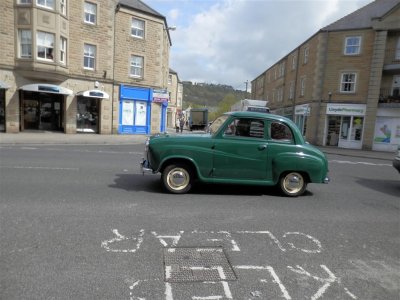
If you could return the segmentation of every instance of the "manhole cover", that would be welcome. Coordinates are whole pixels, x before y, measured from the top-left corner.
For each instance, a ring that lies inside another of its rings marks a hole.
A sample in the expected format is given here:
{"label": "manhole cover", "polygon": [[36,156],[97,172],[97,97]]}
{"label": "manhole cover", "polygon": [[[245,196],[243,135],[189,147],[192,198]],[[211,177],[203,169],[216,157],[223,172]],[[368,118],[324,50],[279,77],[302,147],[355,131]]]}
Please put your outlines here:
{"label": "manhole cover", "polygon": [[165,282],[182,282],[205,281],[231,281],[237,279],[235,274],[222,248],[198,248],[164,248]]}

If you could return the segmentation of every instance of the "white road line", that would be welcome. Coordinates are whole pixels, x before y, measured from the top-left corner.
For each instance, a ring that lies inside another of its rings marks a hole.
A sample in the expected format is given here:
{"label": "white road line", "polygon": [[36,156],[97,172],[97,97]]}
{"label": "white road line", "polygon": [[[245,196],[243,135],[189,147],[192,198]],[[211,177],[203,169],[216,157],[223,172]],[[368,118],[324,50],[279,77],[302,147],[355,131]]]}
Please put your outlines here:
{"label": "white road line", "polygon": [[37,167],[31,166],[0,166],[0,168],[7,169],[33,169],[50,170],[62,170],[75,171],[79,171],[79,168],[75,168],[59,167],[49,167],[35,166]]}
{"label": "white road line", "polygon": [[330,160],[327,162],[332,163],[345,164],[358,165],[356,164],[360,165],[377,166],[387,166],[392,167],[392,165],[390,164],[381,164],[377,163],[363,162],[343,161],[345,160],[343,160]]}

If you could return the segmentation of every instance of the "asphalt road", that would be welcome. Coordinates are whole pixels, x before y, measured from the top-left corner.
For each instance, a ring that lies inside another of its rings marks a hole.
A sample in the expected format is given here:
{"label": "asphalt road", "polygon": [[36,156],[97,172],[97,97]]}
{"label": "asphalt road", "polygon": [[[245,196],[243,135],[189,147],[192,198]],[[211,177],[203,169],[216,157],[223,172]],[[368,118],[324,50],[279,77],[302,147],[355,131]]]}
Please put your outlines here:
{"label": "asphalt road", "polygon": [[231,186],[199,186],[190,194],[177,196],[164,193],[160,185],[159,176],[140,174],[139,165],[143,145],[53,145],[31,146],[15,145],[0,147],[0,299],[125,299],[129,300],[246,299],[399,299],[400,287],[400,177],[389,161],[346,156],[329,155],[331,184],[325,185],[310,184],[305,195],[298,198],[284,198],[273,189]]}

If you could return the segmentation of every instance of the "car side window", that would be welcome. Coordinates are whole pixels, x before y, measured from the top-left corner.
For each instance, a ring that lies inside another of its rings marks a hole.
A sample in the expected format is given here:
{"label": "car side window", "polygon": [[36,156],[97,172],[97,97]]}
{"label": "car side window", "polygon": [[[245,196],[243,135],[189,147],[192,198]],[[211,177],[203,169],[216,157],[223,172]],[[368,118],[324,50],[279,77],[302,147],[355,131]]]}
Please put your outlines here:
{"label": "car side window", "polygon": [[271,139],[278,141],[287,142],[293,142],[293,137],[291,129],[286,125],[282,123],[278,122],[272,122],[270,128],[270,135]]}
{"label": "car side window", "polygon": [[264,121],[255,119],[235,119],[228,125],[224,133],[224,135],[229,136],[238,136],[245,137],[260,138],[264,138]]}

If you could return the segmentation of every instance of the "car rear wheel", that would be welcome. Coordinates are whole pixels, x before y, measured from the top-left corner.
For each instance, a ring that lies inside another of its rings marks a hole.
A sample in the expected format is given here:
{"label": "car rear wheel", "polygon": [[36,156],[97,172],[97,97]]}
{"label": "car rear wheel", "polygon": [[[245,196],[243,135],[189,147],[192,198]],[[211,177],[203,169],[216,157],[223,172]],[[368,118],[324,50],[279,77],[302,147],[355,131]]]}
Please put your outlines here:
{"label": "car rear wheel", "polygon": [[306,180],[302,174],[297,172],[288,172],[290,173],[286,173],[281,176],[280,181],[280,188],[283,193],[288,196],[296,197],[301,195],[302,194],[303,194],[306,189],[307,185],[307,181]]}
{"label": "car rear wheel", "polygon": [[173,164],[166,167],[162,173],[162,182],[166,190],[169,192],[177,194],[182,194],[186,193],[190,190],[192,186],[192,182],[193,178],[191,169],[185,164]]}

